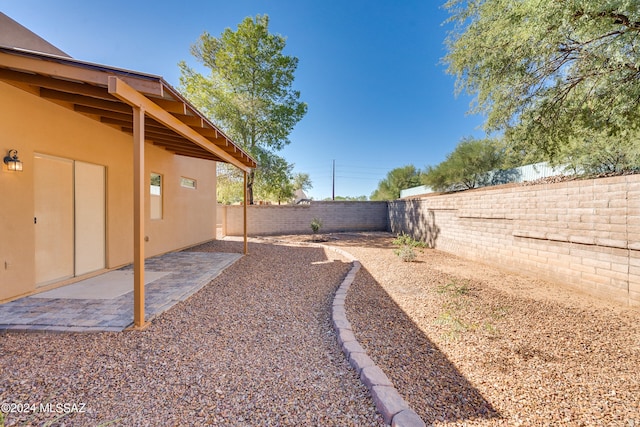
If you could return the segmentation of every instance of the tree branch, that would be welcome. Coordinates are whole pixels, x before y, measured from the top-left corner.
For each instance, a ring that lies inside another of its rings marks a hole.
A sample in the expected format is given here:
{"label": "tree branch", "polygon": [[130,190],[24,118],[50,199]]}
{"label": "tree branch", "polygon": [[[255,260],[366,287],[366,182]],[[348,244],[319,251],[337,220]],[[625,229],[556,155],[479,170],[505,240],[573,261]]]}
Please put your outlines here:
{"label": "tree branch", "polygon": [[634,31],[640,31],[640,22],[636,21],[636,22],[631,21],[629,17],[616,11],[612,10],[608,11],[604,11],[597,13],[586,12],[583,10],[579,10],[574,14],[575,18],[579,18],[583,16],[587,16],[591,18],[608,18],[612,19],[614,24],[622,25]]}

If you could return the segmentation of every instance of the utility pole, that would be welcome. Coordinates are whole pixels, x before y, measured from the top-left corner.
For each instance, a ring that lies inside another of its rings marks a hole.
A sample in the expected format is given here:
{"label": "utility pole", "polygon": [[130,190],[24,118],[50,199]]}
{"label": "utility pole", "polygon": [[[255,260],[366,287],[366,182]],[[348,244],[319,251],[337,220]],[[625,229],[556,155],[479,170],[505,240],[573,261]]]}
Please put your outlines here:
{"label": "utility pole", "polygon": [[332,200],[335,201],[335,159],[333,160],[332,175]]}

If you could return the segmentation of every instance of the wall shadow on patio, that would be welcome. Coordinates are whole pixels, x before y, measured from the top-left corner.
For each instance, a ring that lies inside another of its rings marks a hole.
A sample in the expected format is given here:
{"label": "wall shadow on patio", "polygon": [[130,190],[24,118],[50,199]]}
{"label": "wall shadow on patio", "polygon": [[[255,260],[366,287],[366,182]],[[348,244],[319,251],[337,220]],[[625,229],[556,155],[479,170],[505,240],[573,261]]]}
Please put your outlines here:
{"label": "wall shadow on patio", "polygon": [[357,339],[377,365],[385,372],[401,395],[428,425],[437,422],[461,422],[473,419],[484,419],[501,418],[500,414],[465,377],[429,338],[398,305],[363,266],[360,270],[348,293],[346,307],[347,315]]}

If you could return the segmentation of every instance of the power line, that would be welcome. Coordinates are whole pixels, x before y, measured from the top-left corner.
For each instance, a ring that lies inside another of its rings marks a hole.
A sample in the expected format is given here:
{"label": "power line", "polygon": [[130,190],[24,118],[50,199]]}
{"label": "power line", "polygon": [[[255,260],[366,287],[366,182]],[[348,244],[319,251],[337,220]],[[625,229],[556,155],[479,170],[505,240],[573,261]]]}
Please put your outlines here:
{"label": "power line", "polygon": [[344,165],[338,164],[337,166],[341,167],[345,167],[351,169],[356,169],[375,170],[384,170],[388,171],[393,169],[396,167],[380,167],[360,166]]}
{"label": "power line", "polygon": [[359,177],[343,176],[337,175],[336,178],[338,178],[350,180],[354,179],[361,180],[373,181],[377,181],[379,179],[373,178],[363,177]]}

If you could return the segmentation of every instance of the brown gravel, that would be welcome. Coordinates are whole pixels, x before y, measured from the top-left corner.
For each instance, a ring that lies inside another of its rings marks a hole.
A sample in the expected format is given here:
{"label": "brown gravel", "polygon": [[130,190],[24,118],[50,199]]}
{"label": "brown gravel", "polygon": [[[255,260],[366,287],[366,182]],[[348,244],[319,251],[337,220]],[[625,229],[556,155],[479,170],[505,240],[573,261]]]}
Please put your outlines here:
{"label": "brown gravel", "polygon": [[[316,248],[250,243],[250,253],[194,296],[158,318],[146,331],[115,334],[0,334],[0,403],[86,403],[85,414],[42,413],[7,417],[7,425],[292,425],[382,425],[371,400],[340,352],[330,321],[331,295],[350,266],[334,253]],[[543,281],[509,273],[434,250],[425,250],[414,263],[403,263],[393,253],[392,236],[383,232],[327,236],[329,244],[345,248],[363,263],[347,297],[347,314],[359,341],[412,407],[427,422],[434,425],[640,426],[640,313],[637,308],[620,307]],[[197,250],[239,252],[241,244],[216,241]],[[300,241],[306,237],[286,237]]]}
{"label": "brown gravel", "polygon": [[363,235],[337,234],[331,244],[342,247],[361,261],[362,267],[350,289],[346,302],[347,315],[357,338],[373,360],[389,377],[414,410],[429,424],[471,426],[515,425],[536,426],[640,426],[640,313],[638,309],[605,302],[563,287],[465,260],[436,250],[424,250],[413,263],[405,263],[393,254],[392,236],[385,233],[370,233]]}
{"label": "brown gravel", "polygon": [[[250,243],[250,255],[242,258],[194,296],[157,318],[147,330],[118,333],[82,334],[0,334],[0,403],[57,404],[86,403],[86,412],[69,414],[50,412],[5,415],[6,425],[55,425],[78,426],[114,425],[135,426],[221,425],[228,426],[297,425],[375,426],[383,424],[368,394],[340,351],[330,320],[332,295],[351,265],[335,254],[319,248]],[[195,250],[207,251],[241,252],[241,243],[214,242]]]}

